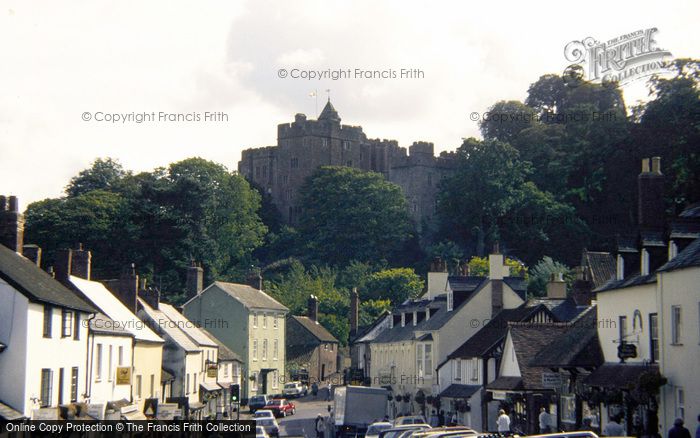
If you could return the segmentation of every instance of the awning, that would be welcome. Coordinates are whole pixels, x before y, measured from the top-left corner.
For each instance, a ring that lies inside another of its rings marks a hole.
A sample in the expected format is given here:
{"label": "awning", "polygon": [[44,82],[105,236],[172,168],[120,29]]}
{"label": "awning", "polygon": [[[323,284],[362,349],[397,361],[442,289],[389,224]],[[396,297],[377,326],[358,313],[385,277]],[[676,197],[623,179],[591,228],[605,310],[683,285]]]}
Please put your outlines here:
{"label": "awning", "polygon": [[141,412],[137,410],[137,411],[128,412],[126,413],[122,412],[121,415],[123,418],[129,421],[142,420],[147,420],[147,417]]}
{"label": "awning", "polygon": [[27,418],[23,414],[0,401],[0,419],[6,420],[8,421],[22,419]]}
{"label": "awning", "polygon": [[226,381],[228,382],[218,382],[218,385],[223,389],[230,389],[230,386],[234,384],[234,382],[230,381],[231,382]]}
{"label": "awning", "polygon": [[521,377],[501,376],[496,379],[490,383],[486,386],[487,390],[512,390],[510,391],[524,390],[523,380]]}
{"label": "awning", "polygon": [[469,398],[481,389],[480,385],[451,384],[445,390],[440,393],[440,397],[451,398]]}
{"label": "awning", "polygon": [[201,387],[204,391],[211,392],[219,391],[222,389],[219,385],[214,382],[204,382],[200,383],[200,389]]}
{"label": "awning", "polygon": [[583,381],[585,385],[603,388],[613,388],[626,389],[634,387],[638,384],[640,376],[645,373],[658,373],[658,365],[631,364],[625,363],[605,363],[593,372]]}
{"label": "awning", "polygon": [[195,403],[190,403],[189,408],[191,412],[197,411],[202,409],[207,405],[197,402],[193,402]]}

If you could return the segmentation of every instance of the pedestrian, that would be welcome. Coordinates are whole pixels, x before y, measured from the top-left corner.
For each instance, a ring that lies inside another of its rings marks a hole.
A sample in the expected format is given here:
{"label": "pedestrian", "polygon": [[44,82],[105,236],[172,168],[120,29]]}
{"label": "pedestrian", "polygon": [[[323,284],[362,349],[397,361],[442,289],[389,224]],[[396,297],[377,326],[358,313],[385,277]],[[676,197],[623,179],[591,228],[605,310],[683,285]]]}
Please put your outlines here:
{"label": "pedestrian", "polygon": [[331,400],[332,390],[332,385],[330,381],[327,384],[327,388],[328,394],[327,392],[327,397],[326,401],[330,401]]}
{"label": "pedestrian", "polygon": [[541,407],[539,417],[539,423],[540,433],[542,434],[549,433],[550,431],[550,422],[549,415],[547,412],[545,407]]}
{"label": "pedestrian", "polygon": [[700,416],[699,414],[697,418],[698,424],[697,428],[696,426],[696,431],[695,436],[696,438],[700,438]]}
{"label": "pedestrian", "polygon": [[669,430],[668,434],[668,438],[690,438],[690,433],[688,429],[684,427],[684,422],[682,418],[677,418],[674,422],[674,426]]}
{"label": "pedestrian", "polygon": [[431,415],[429,422],[429,425],[432,427],[437,427],[439,423],[437,412],[435,409],[433,409]]}
{"label": "pedestrian", "polygon": [[620,420],[618,416],[613,416],[610,420],[606,425],[603,431],[603,435],[610,436],[625,436],[625,432],[623,426],[619,423]]}
{"label": "pedestrian", "polygon": [[445,425],[445,417],[444,410],[440,410],[438,417],[438,427],[441,427]]}
{"label": "pedestrian", "polygon": [[315,428],[317,438],[324,438],[325,432],[325,422],[323,417],[322,414],[318,414],[316,421]]}
{"label": "pedestrian", "polygon": [[313,382],[312,387],[312,395],[315,397],[317,397],[318,393],[318,384],[315,382]]}
{"label": "pedestrian", "polygon": [[585,431],[593,431],[592,422],[592,421],[591,417],[585,417],[583,420],[582,430]]}
{"label": "pedestrian", "polygon": [[511,422],[510,418],[503,409],[499,409],[499,416],[497,420],[497,429],[499,434],[508,435],[510,434],[510,422]]}

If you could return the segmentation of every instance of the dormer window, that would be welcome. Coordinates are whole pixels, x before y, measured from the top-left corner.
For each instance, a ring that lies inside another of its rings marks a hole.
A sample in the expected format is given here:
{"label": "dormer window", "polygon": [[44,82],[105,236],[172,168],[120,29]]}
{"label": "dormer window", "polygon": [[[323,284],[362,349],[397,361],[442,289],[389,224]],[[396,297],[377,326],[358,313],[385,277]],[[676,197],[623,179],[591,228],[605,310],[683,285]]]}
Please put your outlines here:
{"label": "dormer window", "polygon": [[645,247],[641,252],[641,275],[648,275],[650,270],[650,260],[649,253]]}
{"label": "dormer window", "polygon": [[414,311],[412,316],[413,326],[416,326],[418,321],[417,322],[418,316],[418,312],[416,311]]}
{"label": "dormer window", "polygon": [[675,241],[671,241],[669,242],[668,251],[668,260],[670,260],[677,256],[678,250],[677,243],[676,245]]}
{"label": "dormer window", "polygon": [[453,310],[454,297],[453,294],[452,290],[449,290],[447,293],[447,310],[448,312]]}
{"label": "dormer window", "polygon": [[617,267],[616,278],[617,280],[621,280],[624,279],[624,259],[621,254],[617,254],[617,260],[616,269]]}
{"label": "dormer window", "polygon": [[403,313],[401,315],[401,327],[405,327],[406,319],[406,315],[407,314]]}

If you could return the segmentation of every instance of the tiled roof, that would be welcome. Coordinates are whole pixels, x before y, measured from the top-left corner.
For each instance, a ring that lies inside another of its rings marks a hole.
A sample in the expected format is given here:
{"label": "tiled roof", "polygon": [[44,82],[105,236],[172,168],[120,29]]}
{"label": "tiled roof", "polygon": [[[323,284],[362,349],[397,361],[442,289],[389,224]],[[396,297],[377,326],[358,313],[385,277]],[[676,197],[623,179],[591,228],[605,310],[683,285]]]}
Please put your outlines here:
{"label": "tiled roof", "polygon": [[481,389],[480,385],[451,384],[445,390],[440,393],[440,397],[451,398],[469,398],[474,394]]}
{"label": "tiled roof", "polygon": [[527,294],[526,296],[527,288],[527,280],[523,277],[513,276],[503,277],[503,282],[511,288],[515,293],[519,295],[521,299],[526,300]]}
{"label": "tiled roof", "polygon": [[89,322],[89,327],[92,332],[106,335],[119,336],[126,336],[133,337],[133,334],[125,329],[122,324],[116,322],[107,316],[101,313],[97,313]]}
{"label": "tiled roof", "polygon": [[514,309],[503,309],[491,320],[476,333],[453,352],[448,355],[448,359],[457,358],[464,358],[481,357],[487,354],[493,349],[502,343],[507,333],[509,321],[524,321],[542,310],[547,311],[545,306],[540,305],[531,307],[521,306]]}
{"label": "tiled roof", "polygon": [[95,313],[96,309],[41,269],[34,263],[22,256],[0,244],[0,277],[15,289],[24,295],[31,301],[51,304],[88,313]]}
{"label": "tiled roof", "polygon": [[672,259],[658,269],[659,272],[663,272],[692,267],[700,266],[700,239],[696,239],[687,246],[684,250],[679,253]]}
{"label": "tiled roof", "polygon": [[488,278],[481,276],[448,276],[448,282],[450,289],[456,292],[472,292],[478,288]]}
{"label": "tiled roof", "polygon": [[676,239],[680,238],[687,239],[694,239],[700,237],[700,220],[697,218],[675,218],[670,225],[670,239]]}
{"label": "tiled roof", "polygon": [[[458,308],[448,312],[447,307],[446,296],[442,295],[430,300],[423,300],[400,306],[397,308],[404,311],[421,310],[425,310],[426,308],[435,309],[429,319],[423,319],[414,326],[410,323],[403,327],[399,324],[395,324],[393,328],[389,328],[377,336],[373,342],[380,343],[390,343],[405,340],[413,340],[415,331],[425,331],[438,330],[448,322],[453,317],[458,313]],[[462,306],[468,302],[469,301],[465,301]]]}
{"label": "tiled roof", "polygon": [[570,321],[574,319],[589,306],[585,305],[578,305],[573,297],[568,297],[564,299],[556,299],[541,297],[528,299],[527,306],[545,305],[551,312],[557,321]]}
{"label": "tiled roof", "polygon": [[200,328],[196,326],[193,322],[189,320],[170,304],[164,303],[159,303],[159,308],[163,314],[164,314],[186,335],[197,344],[200,346],[216,347],[219,345],[213,340]]}
{"label": "tiled roof", "polygon": [[700,202],[699,202],[692,204],[686,208],[681,212],[679,216],[681,217],[688,218],[700,218]]}
{"label": "tiled roof", "polygon": [[384,323],[388,325],[387,319],[392,317],[389,311],[385,310],[382,314],[377,317],[371,324],[364,326],[359,329],[357,334],[354,339],[351,339],[351,343],[360,342],[369,342],[375,339],[377,335],[382,332],[374,330]]}
{"label": "tiled roof", "polygon": [[215,286],[225,292],[230,296],[236,299],[249,309],[271,309],[275,310],[288,311],[289,309],[262,291],[254,288],[250,286],[241,284],[216,281],[210,287]]}
{"label": "tiled roof", "polygon": [[293,363],[299,366],[303,366],[310,363],[314,351],[316,347],[311,345],[288,345],[286,349],[286,359],[287,363]]}
{"label": "tiled roof", "polygon": [[605,291],[618,289],[646,284],[656,283],[656,274],[654,273],[642,276],[638,273],[630,276],[622,280],[612,279],[607,282],[602,286],[594,290],[594,292],[605,292]]}
{"label": "tiled roof", "polygon": [[291,318],[303,327],[321,342],[339,343],[339,341],[324,327],[320,323],[316,322],[305,316],[291,316]]}
{"label": "tiled roof", "polygon": [[490,390],[520,390],[525,389],[522,377],[500,376],[493,381],[487,384],[486,388]]}
{"label": "tiled roof", "polygon": [[585,250],[582,255],[581,265],[587,268],[591,275],[591,280],[594,289],[601,286],[616,275],[616,266],[614,257],[609,252],[597,252]]}
{"label": "tiled roof", "polygon": [[525,322],[523,323],[509,323],[510,327],[510,334],[521,375],[525,389],[543,389],[542,380],[542,376],[543,372],[548,370],[547,368],[534,366],[530,365],[531,360],[544,348],[548,346],[552,341],[567,331],[567,324],[561,323],[553,323],[533,324]]}
{"label": "tiled roof", "polygon": [[604,360],[597,333],[597,312],[595,307],[589,307],[562,336],[557,337],[537,354],[530,363],[531,366],[548,367],[575,367],[590,368],[600,366]]}
{"label": "tiled roof", "polygon": [[4,403],[0,400],[0,419],[8,421],[24,419],[27,418],[23,414]]}
{"label": "tiled roof", "polygon": [[71,276],[70,281],[85,297],[88,300],[106,315],[113,320],[118,322],[123,328],[133,334],[137,340],[158,343],[164,342],[160,337],[127,308],[121,301],[101,283],[96,281],[91,281],[77,277]]}
{"label": "tiled roof", "polygon": [[142,308],[142,311],[151,322],[158,332],[168,337],[181,348],[187,352],[197,352],[201,349],[188,336],[171,322],[171,321],[161,310],[152,308],[142,299],[138,297],[138,301]]}
{"label": "tiled roof", "polygon": [[623,389],[636,384],[640,376],[646,372],[658,372],[658,366],[654,365],[635,364],[623,363],[605,363],[587,377],[584,381],[585,385],[603,388],[619,388]]}
{"label": "tiled roof", "polygon": [[205,332],[209,337],[212,340],[217,344],[218,348],[218,354],[217,356],[219,360],[229,360],[237,361],[242,363],[242,359],[236,353],[231,350],[210,332],[202,327],[201,330]]}

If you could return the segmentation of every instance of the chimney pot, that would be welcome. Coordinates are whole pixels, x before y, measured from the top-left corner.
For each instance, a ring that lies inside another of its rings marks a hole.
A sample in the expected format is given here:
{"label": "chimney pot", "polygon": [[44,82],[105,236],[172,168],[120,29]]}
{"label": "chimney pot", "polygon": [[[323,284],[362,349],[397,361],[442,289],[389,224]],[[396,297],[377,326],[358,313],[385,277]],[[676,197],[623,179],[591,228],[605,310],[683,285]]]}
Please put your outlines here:
{"label": "chimney pot", "polygon": [[187,270],[186,289],[186,293],[187,299],[191,298],[199,294],[203,289],[203,269],[196,263],[193,260]]}
{"label": "chimney pot", "polygon": [[649,173],[650,171],[650,162],[649,158],[645,158],[643,159],[642,160],[642,173]]}
{"label": "chimney pot", "polygon": [[40,267],[41,263],[41,259],[42,251],[40,247],[32,244],[33,245],[23,245],[23,253],[24,257],[31,261]]}
{"label": "chimney pot", "polygon": [[658,157],[652,157],[651,162],[651,172],[655,174],[662,174],[661,169],[661,157],[656,156]]}
{"label": "chimney pot", "polygon": [[20,212],[19,211],[18,200],[16,196],[10,196],[9,199],[9,211],[16,213]]}
{"label": "chimney pot", "polygon": [[57,253],[54,269],[55,275],[56,280],[64,284],[68,284],[69,280],[72,270],[72,260],[73,250],[69,249],[60,249]]}
{"label": "chimney pot", "polygon": [[92,279],[91,278],[91,258],[92,256],[91,251],[85,250],[84,251],[82,243],[77,245],[77,249],[72,251],[72,259],[71,274],[78,277],[88,280]]}
{"label": "chimney pot", "polygon": [[9,209],[7,198],[3,196],[0,199],[0,243],[16,253],[23,254],[24,222],[24,216],[19,212],[18,207],[17,196],[9,196]]}
{"label": "chimney pot", "polygon": [[311,294],[307,302],[307,317],[313,321],[317,323],[318,317],[318,300],[316,296],[312,295]]}

